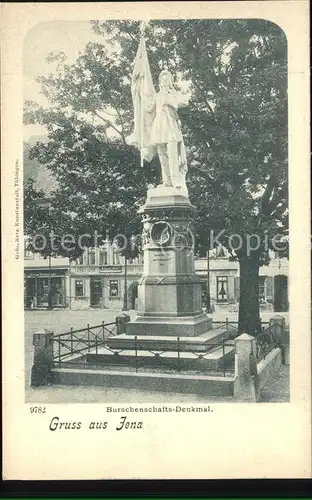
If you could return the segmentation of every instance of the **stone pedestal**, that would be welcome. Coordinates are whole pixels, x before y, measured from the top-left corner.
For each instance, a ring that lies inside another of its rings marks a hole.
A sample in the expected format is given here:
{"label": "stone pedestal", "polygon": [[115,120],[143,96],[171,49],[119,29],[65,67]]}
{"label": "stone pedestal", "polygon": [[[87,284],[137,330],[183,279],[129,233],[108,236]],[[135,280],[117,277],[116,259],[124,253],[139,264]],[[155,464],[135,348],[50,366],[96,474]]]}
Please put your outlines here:
{"label": "stone pedestal", "polygon": [[138,286],[138,314],[137,319],[126,324],[126,331],[127,335],[181,336],[189,337],[201,335],[212,328],[212,320],[207,315],[203,314],[201,298],[202,293],[200,280],[195,273],[194,262],[194,236],[192,224],[195,208],[190,202],[184,190],[174,187],[166,187],[161,186],[149,190],[145,206],[141,208],[143,227],[144,270]]}

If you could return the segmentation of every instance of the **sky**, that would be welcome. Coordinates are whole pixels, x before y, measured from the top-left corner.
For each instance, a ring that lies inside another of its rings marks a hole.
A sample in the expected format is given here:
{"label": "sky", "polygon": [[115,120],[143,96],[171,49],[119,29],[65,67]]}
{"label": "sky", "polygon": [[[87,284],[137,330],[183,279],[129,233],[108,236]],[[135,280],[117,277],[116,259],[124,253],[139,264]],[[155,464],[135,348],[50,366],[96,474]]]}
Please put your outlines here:
{"label": "sky", "polygon": [[[86,44],[90,41],[101,41],[101,37],[93,33],[91,29],[91,23],[87,21],[79,21],[71,22],[65,21],[63,22],[50,22],[40,23],[33,27],[28,33],[24,41],[23,62],[24,88],[24,100],[31,100],[43,105],[47,104],[46,100],[40,93],[40,86],[36,81],[36,77],[48,74],[54,66],[47,63],[46,59],[50,52],[64,52],[68,59],[67,62],[74,63],[79,53],[83,51]],[[24,140],[28,140],[33,135],[37,135],[45,133],[45,128],[38,125],[29,125],[24,127]]]}

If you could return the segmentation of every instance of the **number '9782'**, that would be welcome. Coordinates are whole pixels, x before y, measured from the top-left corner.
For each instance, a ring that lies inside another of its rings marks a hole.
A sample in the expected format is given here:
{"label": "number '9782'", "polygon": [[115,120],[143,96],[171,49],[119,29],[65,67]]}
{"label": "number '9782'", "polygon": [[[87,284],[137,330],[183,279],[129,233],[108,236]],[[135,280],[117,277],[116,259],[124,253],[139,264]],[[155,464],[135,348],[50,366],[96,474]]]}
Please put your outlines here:
{"label": "number '9782'", "polygon": [[30,407],[30,413],[46,413],[46,407],[38,406],[34,406]]}

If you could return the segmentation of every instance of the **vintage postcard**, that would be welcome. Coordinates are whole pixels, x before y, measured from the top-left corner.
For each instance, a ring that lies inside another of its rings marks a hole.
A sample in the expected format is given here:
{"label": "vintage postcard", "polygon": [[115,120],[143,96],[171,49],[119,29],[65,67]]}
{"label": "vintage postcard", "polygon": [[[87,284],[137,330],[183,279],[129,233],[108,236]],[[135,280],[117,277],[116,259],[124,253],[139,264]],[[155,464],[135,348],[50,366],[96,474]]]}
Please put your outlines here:
{"label": "vintage postcard", "polygon": [[4,479],[160,479],[311,478],[311,395],[309,118],[309,14],[306,0],[287,1],[56,3],[2,3],[2,152]]}

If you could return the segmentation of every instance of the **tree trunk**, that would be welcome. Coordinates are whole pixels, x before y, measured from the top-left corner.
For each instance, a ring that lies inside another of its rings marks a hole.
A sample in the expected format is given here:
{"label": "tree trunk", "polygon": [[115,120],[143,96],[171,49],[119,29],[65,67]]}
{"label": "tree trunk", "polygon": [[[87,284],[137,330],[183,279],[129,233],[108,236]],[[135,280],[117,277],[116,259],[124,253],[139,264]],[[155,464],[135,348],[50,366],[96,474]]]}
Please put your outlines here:
{"label": "tree trunk", "polygon": [[251,255],[250,257],[243,257],[239,259],[240,267],[240,290],[239,313],[239,318],[238,333],[247,333],[254,336],[261,331],[261,322],[259,310],[259,256],[255,255]]}

